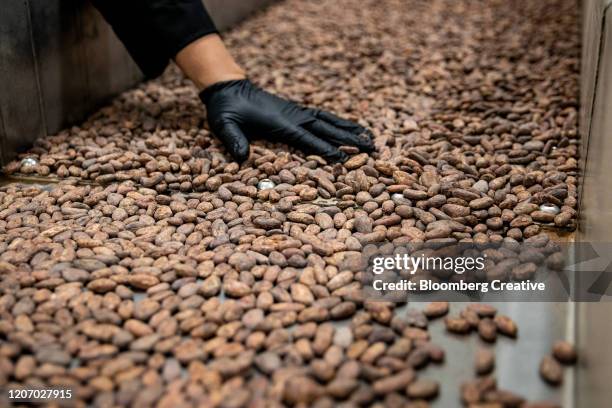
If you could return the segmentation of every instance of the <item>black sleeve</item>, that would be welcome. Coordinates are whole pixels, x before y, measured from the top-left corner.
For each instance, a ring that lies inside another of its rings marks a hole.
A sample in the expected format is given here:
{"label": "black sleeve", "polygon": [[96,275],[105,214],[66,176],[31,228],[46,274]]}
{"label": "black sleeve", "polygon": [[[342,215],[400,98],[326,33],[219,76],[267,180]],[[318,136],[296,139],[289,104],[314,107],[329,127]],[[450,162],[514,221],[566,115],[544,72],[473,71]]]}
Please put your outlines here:
{"label": "black sleeve", "polygon": [[201,0],[91,0],[95,6],[109,23],[132,57],[146,76],[150,78],[156,77],[162,73],[170,60],[183,48],[195,40],[205,35],[218,32]]}

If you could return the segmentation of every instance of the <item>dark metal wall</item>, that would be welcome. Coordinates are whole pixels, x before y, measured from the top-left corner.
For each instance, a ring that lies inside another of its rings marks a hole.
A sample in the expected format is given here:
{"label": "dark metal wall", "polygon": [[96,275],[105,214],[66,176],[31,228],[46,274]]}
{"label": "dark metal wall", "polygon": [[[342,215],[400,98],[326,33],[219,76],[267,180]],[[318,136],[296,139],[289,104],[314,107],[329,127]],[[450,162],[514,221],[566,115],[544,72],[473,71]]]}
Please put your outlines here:
{"label": "dark metal wall", "polygon": [[[80,120],[111,97],[135,84],[142,79],[142,75],[110,28],[95,9],[85,0],[3,0],[0,10],[0,163],[6,163],[18,152],[30,146],[38,137],[56,132],[63,127]],[[254,11],[272,2],[274,0],[204,0],[213,19],[220,29],[228,28]]]}
{"label": "dark metal wall", "polygon": [[[612,106],[612,0],[583,0],[583,42],[581,92],[581,125],[582,147],[581,167],[582,173],[579,228],[576,240],[590,243],[599,256],[584,267],[601,268],[610,271],[610,246],[612,242]],[[576,333],[579,355],[578,367],[576,380],[575,407],[608,407],[612,398],[612,389],[609,384],[612,371],[612,352],[610,346],[612,342],[612,297],[608,293],[598,302],[576,303]],[[593,282],[582,282],[577,271],[577,284],[587,289]],[[589,259],[583,254],[578,254],[578,259]]]}

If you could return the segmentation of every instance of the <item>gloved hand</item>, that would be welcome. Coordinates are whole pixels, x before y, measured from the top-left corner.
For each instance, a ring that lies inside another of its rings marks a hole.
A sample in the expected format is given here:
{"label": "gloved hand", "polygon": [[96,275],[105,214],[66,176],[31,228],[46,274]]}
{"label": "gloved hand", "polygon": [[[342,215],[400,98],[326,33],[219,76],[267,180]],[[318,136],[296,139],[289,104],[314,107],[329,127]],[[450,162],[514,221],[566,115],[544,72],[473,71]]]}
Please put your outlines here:
{"label": "gloved hand", "polygon": [[358,124],[340,118],[330,113],[304,107],[271,94],[253,85],[249,80],[244,79],[216,83],[200,92],[200,97],[207,109],[208,122],[211,130],[224,144],[229,153],[240,163],[249,157],[249,142],[247,137],[257,138],[259,137],[282,142],[292,145],[305,152],[318,155],[330,162],[344,162],[348,156],[336,147],[342,145],[357,146],[361,152],[370,152],[374,149],[371,132]]}

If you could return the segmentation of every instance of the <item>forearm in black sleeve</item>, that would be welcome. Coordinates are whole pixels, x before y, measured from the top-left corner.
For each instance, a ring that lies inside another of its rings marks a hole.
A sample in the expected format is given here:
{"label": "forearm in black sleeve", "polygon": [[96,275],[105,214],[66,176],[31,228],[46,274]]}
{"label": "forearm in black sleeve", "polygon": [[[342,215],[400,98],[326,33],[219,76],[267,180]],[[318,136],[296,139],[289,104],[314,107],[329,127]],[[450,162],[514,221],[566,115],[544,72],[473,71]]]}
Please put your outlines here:
{"label": "forearm in black sleeve", "polygon": [[93,3],[109,23],[132,57],[146,76],[150,78],[160,75],[166,67],[170,59],[174,58],[178,52],[190,43],[203,36],[218,32],[201,0],[92,0]]}

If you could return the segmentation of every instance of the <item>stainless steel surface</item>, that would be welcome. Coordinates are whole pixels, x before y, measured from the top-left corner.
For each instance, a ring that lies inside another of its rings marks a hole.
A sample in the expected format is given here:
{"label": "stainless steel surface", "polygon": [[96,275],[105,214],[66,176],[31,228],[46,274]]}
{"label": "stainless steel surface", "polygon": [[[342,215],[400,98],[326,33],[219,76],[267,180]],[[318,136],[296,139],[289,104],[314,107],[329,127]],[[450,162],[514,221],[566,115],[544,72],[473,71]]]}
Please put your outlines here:
{"label": "stainless steel surface", "polygon": [[131,86],[142,78],[138,69],[115,36],[111,29],[89,3],[79,0],[63,0],[59,2],[53,1],[38,2],[30,1],[30,12],[32,19],[32,46],[35,51],[46,128],[46,132],[53,133],[70,124],[80,120],[110,97]]}
{"label": "stainless steel surface", "polygon": [[[580,217],[577,241],[591,242],[595,246],[602,242],[606,252],[612,239],[612,191],[611,187],[612,161],[612,116],[610,112],[612,105],[612,0],[585,0],[583,4],[583,46],[581,84],[581,130],[582,134],[581,165],[583,172],[580,205]],[[609,300],[600,302],[582,303],[576,304],[576,337],[579,354],[579,358],[576,375],[574,407],[608,407],[612,398],[612,389],[609,385],[612,372],[612,353],[610,349],[612,338],[612,304]]]}
{"label": "stainless steel surface", "polygon": [[24,1],[10,0],[4,3],[0,19],[0,84],[3,90],[0,100],[0,114],[2,125],[0,132],[1,145],[0,157],[4,163],[17,152],[32,144],[35,139],[48,133],[53,133],[70,123],[83,119],[85,115],[112,96],[132,85],[142,78],[140,73],[108,26],[90,4],[82,0]]}
{"label": "stainless steel surface", "polygon": [[[490,347],[496,354],[496,366],[494,372],[500,389],[505,389],[521,395],[531,401],[555,401],[565,407],[571,407],[573,375],[573,369],[566,369],[564,379],[565,385],[562,389],[550,387],[540,379],[538,371],[541,358],[548,353],[553,342],[559,339],[571,339],[572,315],[569,303],[533,303],[529,302],[517,303],[491,303],[497,307],[500,313],[508,315],[516,321],[519,328],[518,339],[510,339],[500,335],[495,345],[488,344],[479,339],[477,335],[462,336],[445,333],[443,319],[439,319],[430,324],[430,331],[433,342],[443,347],[446,352],[446,362],[440,366],[430,365],[420,373],[423,377],[435,379],[441,383],[441,394],[431,405],[437,407],[461,407],[459,390],[462,383],[475,378],[474,367],[474,354],[478,347]],[[451,306],[451,313],[457,313],[468,304],[454,302]],[[412,303],[409,307],[423,307],[424,305]]]}
{"label": "stainless steel surface", "polygon": [[220,30],[224,30],[234,25],[250,15],[252,13],[272,3],[277,0],[203,0],[210,14],[216,25]]}
{"label": "stainless steel surface", "polygon": [[[612,0],[584,0],[582,3],[582,47],[581,70],[581,92],[580,99],[581,103],[580,120],[580,131],[582,136],[585,137],[589,134],[590,116],[591,118],[593,96],[595,91],[595,85],[599,58],[600,44],[602,33],[604,10],[612,1]],[[586,148],[586,142],[581,145]]]}
{"label": "stainless steel surface", "polygon": [[31,42],[32,23],[30,17],[28,2],[13,0],[9,0],[3,4],[0,16],[0,84],[2,88],[0,95],[0,159],[5,163],[21,145],[30,143],[44,134],[46,128],[38,80],[38,69],[34,52]]}
{"label": "stainless steel surface", "polygon": [[590,120],[589,134],[583,135],[586,142],[583,147],[585,151],[583,173],[580,226],[581,234],[587,241],[610,241],[612,226],[612,192],[610,180],[612,172],[612,138],[610,134],[612,127],[612,116],[609,111],[612,106],[612,16],[610,5],[605,10],[605,18],[602,22],[602,32],[599,56],[593,64],[597,66],[597,71],[592,101],[583,100],[582,105],[592,104],[591,117],[584,120]]}
{"label": "stainless steel surface", "polygon": [[[17,152],[31,145],[38,137],[53,133],[80,120],[113,96],[142,80],[142,75],[110,28],[96,10],[85,0],[5,0],[0,13],[0,112],[0,164],[5,163],[14,157]],[[219,29],[226,29],[274,0],[203,0]]]}
{"label": "stainless steel surface", "polygon": [[579,356],[577,370],[576,393],[576,407],[609,407],[612,399],[612,391],[610,385],[612,370],[612,354],[610,350],[612,335],[612,325],[611,314],[612,303],[608,302],[588,303],[579,304],[577,315],[577,337]]}

